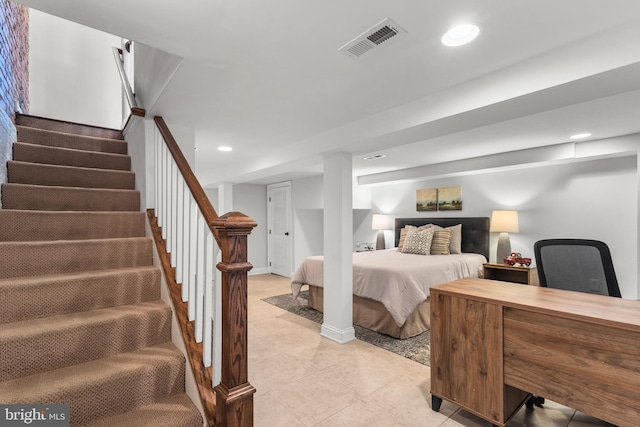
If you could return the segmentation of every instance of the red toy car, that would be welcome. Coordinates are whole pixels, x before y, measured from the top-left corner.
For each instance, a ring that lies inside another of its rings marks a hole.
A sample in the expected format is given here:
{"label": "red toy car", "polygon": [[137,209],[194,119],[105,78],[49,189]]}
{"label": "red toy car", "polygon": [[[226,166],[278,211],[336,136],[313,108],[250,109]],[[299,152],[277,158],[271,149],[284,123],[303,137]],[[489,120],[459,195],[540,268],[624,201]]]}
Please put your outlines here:
{"label": "red toy car", "polygon": [[525,258],[519,253],[512,252],[510,255],[504,258],[504,264],[510,265],[512,266],[516,264],[520,264],[521,266],[525,266],[529,267],[531,264],[531,258]]}

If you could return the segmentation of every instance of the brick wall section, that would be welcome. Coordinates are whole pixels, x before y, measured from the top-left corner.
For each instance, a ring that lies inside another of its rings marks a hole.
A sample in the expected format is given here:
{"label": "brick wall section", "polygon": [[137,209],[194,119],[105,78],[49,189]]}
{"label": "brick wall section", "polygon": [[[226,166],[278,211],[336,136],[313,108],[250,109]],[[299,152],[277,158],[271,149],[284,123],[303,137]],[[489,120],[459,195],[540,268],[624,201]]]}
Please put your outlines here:
{"label": "brick wall section", "polygon": [[11,158],[12,144],[16,139],[16,132],[14,124],[14,117],[16,110],[27,114],[29,110],[29,74],[28,70],[29,28],[28,8],[11,2],[7,0],[0,0],[0,183],[7,181],[7,161]]}

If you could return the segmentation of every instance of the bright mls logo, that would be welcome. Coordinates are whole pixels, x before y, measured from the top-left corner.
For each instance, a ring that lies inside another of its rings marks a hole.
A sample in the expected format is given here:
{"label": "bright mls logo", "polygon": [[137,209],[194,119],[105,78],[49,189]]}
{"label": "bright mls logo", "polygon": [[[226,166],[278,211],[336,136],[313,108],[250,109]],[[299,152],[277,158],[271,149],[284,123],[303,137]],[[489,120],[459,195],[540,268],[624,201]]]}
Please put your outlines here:
{"label": "bright mls logo", "polygon": [[0,405],[0,427],[21,426],[25,425],[42,427],[69,427],[70,423],[69,418],[69,405],[62,404],[46,405]]}

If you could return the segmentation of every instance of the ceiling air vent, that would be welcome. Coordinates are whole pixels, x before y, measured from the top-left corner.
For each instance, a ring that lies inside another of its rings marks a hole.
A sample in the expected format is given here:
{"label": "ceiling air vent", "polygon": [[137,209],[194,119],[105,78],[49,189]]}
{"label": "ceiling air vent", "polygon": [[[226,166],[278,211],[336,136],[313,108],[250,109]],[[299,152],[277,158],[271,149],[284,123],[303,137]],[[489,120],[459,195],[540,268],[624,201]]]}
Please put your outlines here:
{"label": "ceiling air vent", "polygon": [[382,154],[375,154],[362,158],[365,160],[375,160],[380,159],[386,157],[386,155]]}
{"label": "ceiling air vent", "polygon": [[384,20],[364,32],[338,49],[338,50],[353,59],[358,59],[386,41],[407,31],[387,17]]}

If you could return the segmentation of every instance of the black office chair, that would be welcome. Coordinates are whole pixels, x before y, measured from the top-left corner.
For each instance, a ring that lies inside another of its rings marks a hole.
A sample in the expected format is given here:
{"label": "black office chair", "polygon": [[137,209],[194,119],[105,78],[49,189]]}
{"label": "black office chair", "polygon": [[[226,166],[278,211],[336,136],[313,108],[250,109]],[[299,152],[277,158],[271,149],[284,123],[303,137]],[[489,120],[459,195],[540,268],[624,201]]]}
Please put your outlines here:
{"label": "black office chair", "polygon": [[618,297],[621,296],[613,265],[609,248],[604,242],[585,239],[548,239],[539,241],[534,244],[534,252],[541,286],[560,289]]}
{"label": "black office chair", "polygon": [[[621,296],[609,248],[604,242],[586,239],[547,239],[539,241],[534,244],[534,251],[540,283],[541,286],[559,289],[619,297]],[[546,400],[539,396],[533,395],[526,403],[527,409],[533,409],[534,405],[541,407]]]}

